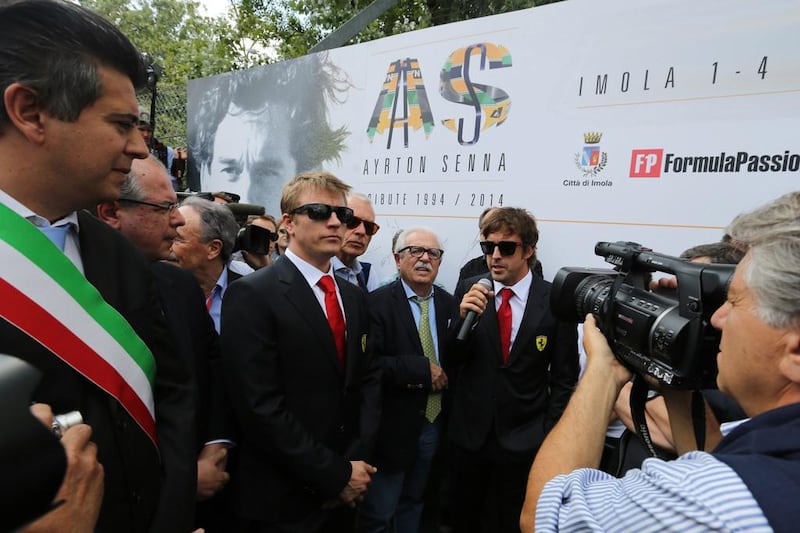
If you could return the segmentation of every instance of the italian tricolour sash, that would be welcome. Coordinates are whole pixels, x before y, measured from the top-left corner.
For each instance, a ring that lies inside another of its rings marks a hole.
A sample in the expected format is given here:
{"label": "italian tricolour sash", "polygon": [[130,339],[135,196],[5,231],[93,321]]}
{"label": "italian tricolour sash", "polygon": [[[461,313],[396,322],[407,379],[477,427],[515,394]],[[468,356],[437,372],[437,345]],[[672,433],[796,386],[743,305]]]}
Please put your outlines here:
{"label": "italian tricolour sash", "polygon": [[0,202],[0,316],[33,338],[73,368],[116,399],[156,444],[154,407],[152,387],[155,371],[155,360],[149,349],[124,318],[108,304],[68,258],[35,226]]}

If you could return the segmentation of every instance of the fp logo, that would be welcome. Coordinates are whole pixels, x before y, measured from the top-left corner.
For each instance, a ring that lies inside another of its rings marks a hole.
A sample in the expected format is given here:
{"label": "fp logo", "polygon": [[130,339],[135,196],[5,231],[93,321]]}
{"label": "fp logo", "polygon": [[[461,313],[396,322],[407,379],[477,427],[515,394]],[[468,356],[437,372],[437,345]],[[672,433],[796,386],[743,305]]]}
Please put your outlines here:
{"label": "fp logo", "polygon": [[661,165],[663,153],[663,149],[639,149],[632,151],[630,169],[630,177],[635,178],[658,178],[661,174]]}

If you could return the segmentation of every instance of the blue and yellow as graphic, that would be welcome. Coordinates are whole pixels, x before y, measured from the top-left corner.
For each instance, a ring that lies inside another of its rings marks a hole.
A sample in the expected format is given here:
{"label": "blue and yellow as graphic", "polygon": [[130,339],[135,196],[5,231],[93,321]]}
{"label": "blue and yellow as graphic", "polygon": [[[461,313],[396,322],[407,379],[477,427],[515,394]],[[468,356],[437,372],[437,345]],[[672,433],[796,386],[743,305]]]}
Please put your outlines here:
{"label": "blue and yellow as graphic", "polygon": [[470,70],[473,56],[478,56],[479,61],[477,65],[480,71],[512,67],[511,54],[506,47],[488,43],[478,43],[454,51],[443,66],[440,76],[440,94],[449,101],[460,104],[472,106],[475,111],[474,125],[471,139],[464,139],[464,119],[446,119],[442,121],[444,126],[457,133],[461,144],[474,144],[478,142],[481,132],[491,127],[501,125],[508,117],[511,101],[509,94],[503,89],[484,84],[473,82],[470,77]]}
{"label": "blue and yellow as graphic", "polygon": [[391,62],[388,71],[368,126],[367,134],[371,143],[374,139],[376,133],[383,134],[388,130],[387,148],[391,147],[394,129],[402,128],[404,136],[404,146],[408,148],[409,136],[409,127],[416,131],[422,127],[427,138],[435,125],[418,60],[414,58],[407,58]]}

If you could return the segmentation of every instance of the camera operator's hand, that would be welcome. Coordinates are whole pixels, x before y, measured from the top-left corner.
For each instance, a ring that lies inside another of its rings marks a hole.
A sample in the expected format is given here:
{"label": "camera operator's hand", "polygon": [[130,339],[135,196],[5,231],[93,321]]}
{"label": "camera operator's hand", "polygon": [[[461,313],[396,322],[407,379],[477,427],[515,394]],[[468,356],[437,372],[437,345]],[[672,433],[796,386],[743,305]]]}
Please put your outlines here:
{"label": "camera operator's hand", "polygon": [[597,371],[610,374],[608,377],[613,378],[618,393],[626,383],[630,381],[632,374],[630,370],[619,362],[610,347],[603,333],[598,329],[595,318],[589,313],[585,320],[583,332],[583,344],[587,357],[586,374],[593,373]]}
{"label": "camera operator's hand", "polygon": [[[90,439],[92,431],[90,425],[78,424],[66,430],[61,440],[67,456],[67,470],[61,486],[54,501],[65,501],[61,505],[24,529],[24,533],[47,533],[54,532],[87,533],[93,531],[99,514],[104,488],[104,473],[102,465],[97,461],[97,447]],[[39,415],[44,413],[43,408],[31,409],[37,417],[41,419]],[[49,419],[52,423],[52,411]]]}
{"label": "camera operator's hand", "polygon": [[464,319],[469,311],[474,311],[480,317],[483,313],[488,303],[488,300],[494,293],[476,282],[467,293],[465,293],[459,306],[460,317]]}
{"label": "camera operator's hand", "polygon": [[650,289],[655,292],[657,292],[660,290],[672,291],[677,290],[678,286],[678,281],[676,276],[668,276],[657,279],[650,282]]}

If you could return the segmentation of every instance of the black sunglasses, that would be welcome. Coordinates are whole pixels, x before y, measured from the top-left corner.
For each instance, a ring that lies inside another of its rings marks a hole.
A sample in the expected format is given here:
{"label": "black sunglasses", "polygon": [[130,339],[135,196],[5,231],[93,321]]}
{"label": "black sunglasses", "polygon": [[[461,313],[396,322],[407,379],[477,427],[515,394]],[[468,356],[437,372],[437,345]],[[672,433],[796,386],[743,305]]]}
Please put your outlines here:
{"label": "black sunglasses", "polygon": [[357,228],[360,224],[364,224],[365,233],[369,236],[372,236],[376,234],[380,228],[378,224],[374,222],[365,220],[354,215],[348,224],[347,222],[347,229],[353,229]]}
{"label": "black sunglasses", "polygon": [[352,209],[344,206],[336,206],[320,203],[308,203],[300,206],[290,211],[290,214],[294,214],[305,213],[311,220],[320,221],[328,221],[332,213],[336,213],[337,217],[341,223],[346,225],[350,224],[354,216]]}
{"label": "black sunglasses", "polygon": [[502,241],[498,242],[488,241],[483,241],[479,243],[482,251],[485,255],[493,255],[495,248],[499,248],[501,256],[511,256],[516,252],[517,246],[524,246],[524,243],[513,241]]}
{"label": "black sunglasses", "polygon": [[440,260],[443,254],[443,250],[435,248],[425,248],[421,246],[407,246],[397,251],[398,255],[404,251],[408,251],[412,257],[419,258],[423,256],[426,252],[431,260]]}
{"label": "black sunglasses", "polygon": [[172,203],[166,202],[159,204],[143,201],[133,199],[123,198],[119,198],[119,201],[124,202],[153,207],[164,211],[171,212],[180,205],[177,203]]}

